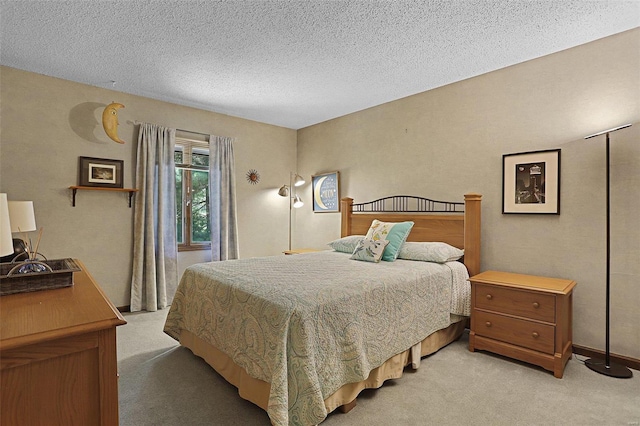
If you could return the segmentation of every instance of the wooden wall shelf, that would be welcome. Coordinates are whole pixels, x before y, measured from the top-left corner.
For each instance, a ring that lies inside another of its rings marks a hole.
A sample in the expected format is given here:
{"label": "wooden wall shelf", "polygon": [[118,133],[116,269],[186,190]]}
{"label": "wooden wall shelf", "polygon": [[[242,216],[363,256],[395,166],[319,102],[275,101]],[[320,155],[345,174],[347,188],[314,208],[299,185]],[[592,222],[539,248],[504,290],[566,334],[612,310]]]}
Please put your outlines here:
{"label": "wooden wall shelf", "polygon": [[71,189],[73,194],[72,199],[72,206],[75,207],[76,203],[76,194],[78,190],[91,190],[119,192],[128,192],[129,196],[129,208],[133,207],[132,206],[132,198],[135,192],[139,190],[132,188],[121,188],[99,187],[75,186],[70,186],[69,189]]}

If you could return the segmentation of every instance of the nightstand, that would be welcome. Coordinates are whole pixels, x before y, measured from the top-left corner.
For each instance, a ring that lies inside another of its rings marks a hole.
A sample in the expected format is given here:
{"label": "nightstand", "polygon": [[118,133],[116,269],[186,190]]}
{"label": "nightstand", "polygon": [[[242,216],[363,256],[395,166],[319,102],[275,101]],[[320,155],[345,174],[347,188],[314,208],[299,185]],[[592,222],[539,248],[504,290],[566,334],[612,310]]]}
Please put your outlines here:
{"label": "nightstand", "polygon": [[285,250],[283,253],[286,255],[290,255],[307,253],[316,252],[321,250],[316,249],[306,248],[301,248],[299,249]]}
{"label": "nightstand", "polygon": [[577,282],[571,280],[495,271],[486,271],[470,278],[472,289],[472,297],[471,328],[469,338],[469,351],[485,350],[540,366],[553,372],[555,377],[562,378],[565,365],[572,355],[572,292]]}

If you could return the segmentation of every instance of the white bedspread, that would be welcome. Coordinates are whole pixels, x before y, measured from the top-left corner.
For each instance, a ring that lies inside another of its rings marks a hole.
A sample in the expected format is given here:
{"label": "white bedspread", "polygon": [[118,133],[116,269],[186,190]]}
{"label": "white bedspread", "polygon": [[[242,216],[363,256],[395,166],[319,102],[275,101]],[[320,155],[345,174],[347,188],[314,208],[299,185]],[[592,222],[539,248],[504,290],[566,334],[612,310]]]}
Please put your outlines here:
{"label": "white bedspread", "polygon": [[404,351],[434,332],[450,325],[450,314],[469,315],[470,290],[466,268],[458,262],[443,264],[402,260],[391,262],[372,263],[350,260],[348,254],[328,251],[307,254],[247,259],[194,265],[185,271],[170,310],[164,329],[167,334],[179,340],[181,330],[188,330],[227,354],[251,376],[272,384],[267,411],[274,425],[312,425],[320,423],[327,415],[323,400],[345,384],[364,380],[370,372],[392,356]]}

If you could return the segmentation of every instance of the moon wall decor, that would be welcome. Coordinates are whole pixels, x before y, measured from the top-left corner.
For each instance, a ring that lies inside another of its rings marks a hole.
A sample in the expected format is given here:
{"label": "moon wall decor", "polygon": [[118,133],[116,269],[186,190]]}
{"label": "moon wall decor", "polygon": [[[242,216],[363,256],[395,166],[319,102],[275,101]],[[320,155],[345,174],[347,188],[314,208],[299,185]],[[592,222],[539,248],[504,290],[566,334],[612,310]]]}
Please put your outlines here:
{"label": "moon wall decor", "polygon": [[106,106],[103,112],[102,117],[103,127],[108,137],[118,143],[123,144],[126,142],[119,138],[117,133],[118,121],[118,109],[125,108],[123,104],[113,102]]}
{"label": "moon wall decor", "polygon": [[328,207],[324,204],[323,199],[320,192],[321,192],[324,181],[327,179],[327,176],[323,176],[314,182],[313,188],[314,202],[314,207],[318,207],[319,210],[328,210]]}
{"label": "moon wall decor", "polygon": [[339,172],[334,172],[313,176],[312,177],[313,209],[314,212],[339,212],[340,208],[339,199]]}

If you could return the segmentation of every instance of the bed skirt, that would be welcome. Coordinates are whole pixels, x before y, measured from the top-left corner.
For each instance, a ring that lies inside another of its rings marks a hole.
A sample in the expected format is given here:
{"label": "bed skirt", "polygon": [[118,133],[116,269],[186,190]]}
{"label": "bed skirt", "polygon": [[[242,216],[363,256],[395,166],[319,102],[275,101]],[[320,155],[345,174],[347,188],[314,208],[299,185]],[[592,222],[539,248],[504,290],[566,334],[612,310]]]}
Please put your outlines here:
{"label": "bed skirt", "polygon": [[[240,397],[251,402],[267,411],[270,388],[270,384],[250,376],[228,356],[187,330],[182,330],[180,336],[180,344],[188,348],[196,355],[202,358],[231,384],[238,388]],[[378,388],[387,380],[401,377],[405,366],[417,360],[411,360],[411,348],[392,357],[379,367],[372,370],[366,380],[359,382],[344,385],[324,401],[328,414],[339,407],[352,403],[363,389]],[[421,356],[425,356],[436,352],[441,348],[458,339],[463,333],[468,321],[464,319],[452,324],[448,327],[435,332],[421,342]]]}

